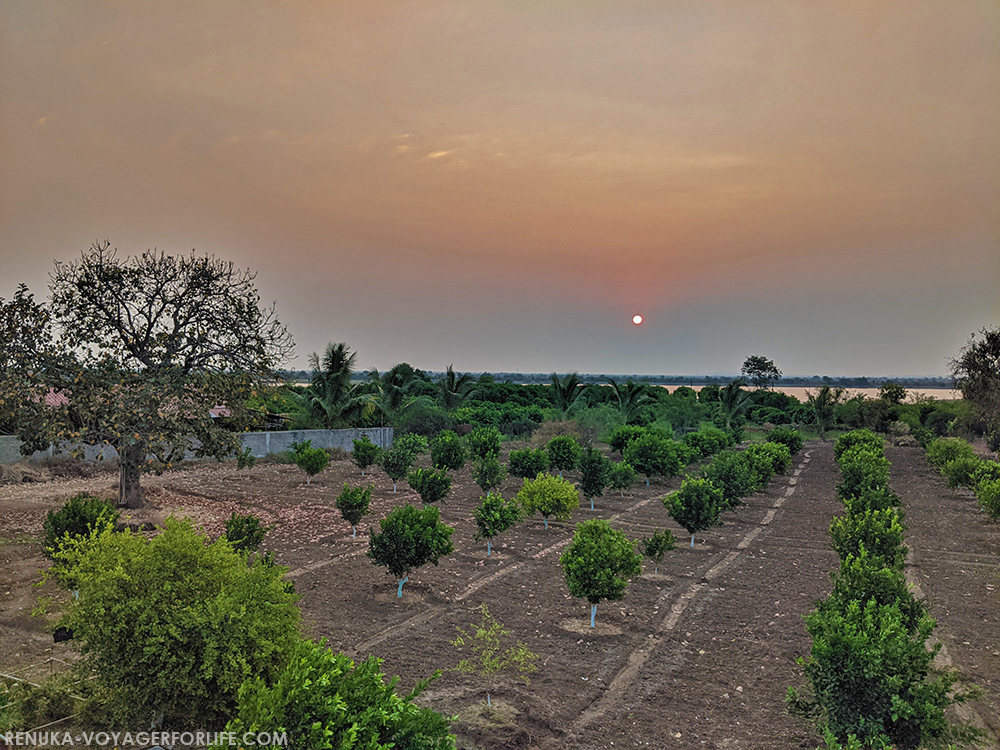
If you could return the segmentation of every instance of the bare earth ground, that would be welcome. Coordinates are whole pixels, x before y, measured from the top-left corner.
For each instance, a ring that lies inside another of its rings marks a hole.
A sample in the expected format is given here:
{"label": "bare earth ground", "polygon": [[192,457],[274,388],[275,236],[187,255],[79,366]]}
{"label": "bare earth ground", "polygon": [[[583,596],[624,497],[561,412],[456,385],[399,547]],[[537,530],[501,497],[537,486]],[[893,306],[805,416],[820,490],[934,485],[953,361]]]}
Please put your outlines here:
{"label": "bare earth ground", "polygon": [[[794,658],[807,654],[811,644],[801,619],[828,590],[837,559],[829,547],[827,526],[841,508],[833,491],[838,478],[830,444],[812,442],[797,458],[787,477],[775,477],[768,488],[725,516],[725,524],[698,536],[693,550],[660,501],[680,480],[598,497],[594,513],[583,506],[567,524],[530,519],[498,539],[488,559],[469,513],[481,494],[464,468],[442,507],[443,520],[456,527],[453,555],[413,573],[398,600],[393,579],[367,561],[368,526],[404,500],[419,501],[404,482],[394,496],[391,482],[376,468],[363,479],[351,462],[336,462],[308,485],[296,467],[269,463],[240,476],[233,467],[210,464],[143,479],[152,504],[133,519],[160,521],[171,513],[191,515],[214,537],[233,510],[251,510],[277,526],[264,543],[288,566],[299,593],[309,634],[361,658],[371,653],[384,658],[386,673],[399,675],[404,688],[461,658],[450,644],[457,625],[467,626],[481,602],[541,659],[529,686],[507,680],[494,687],[495,718],[482,717],[477,707],[486,691],[475,679],[447,671],[419,700],[459,719],[453,724],[462,748],[815,748],[819,742],[811,726],[785,713],[784,696],[787,686],[804,684]],[[982,687],[985,695],[964,713],[993,733],[983,747],[996,747],[1000,729],[996,525],[989,525],[968,495],[948,489],[917,448],[890,448],[894,487],[906,501],[913,576],[927,598],[950,663]],[[30,614],[41,599],[64,597],[52,583],[34,588],[46,563],[37,545],[45,512],[83,489],[113,497],[114,475],[0,487],[0,671],[35,679],[74,656],[69,644],[52,644],[50,618]],[[557,560],[577,521],[604,517],[635,538],[668,526],[681,542],[653,574],[650,564],[622,601],[599,604],[596,629],[588,628],[589,606],[568,594]],[[373,511],[354,539],[332,504],[345,482],[374,482]],[[520,479],[505,483],[504,496],[515,495]]]}

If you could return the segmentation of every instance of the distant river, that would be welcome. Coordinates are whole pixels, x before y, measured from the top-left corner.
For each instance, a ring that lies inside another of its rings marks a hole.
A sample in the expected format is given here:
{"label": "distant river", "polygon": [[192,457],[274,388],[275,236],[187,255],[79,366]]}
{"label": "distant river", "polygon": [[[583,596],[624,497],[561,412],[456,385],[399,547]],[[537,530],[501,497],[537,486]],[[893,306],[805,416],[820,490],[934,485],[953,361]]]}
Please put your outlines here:
{"label": "distant river", "polygon": [[[961,398],[961,394],[955,390],[947,389],[907,389],[908,396],[916,394],[935,398],[941,400],[952,400]],[[785,386],[787,387],[777,387],[773,389],[794,397],[803,402],[807,401],[807,391],[816,392],[819,386],[811,387]],[[876,398],[879,392],[879,388],[846,388],[849,395],[861,394],[869,398]],[[671,393],[681,386],[677,385],[661,386],[668,389]],[[702,385],[688,386],[699,392],[703,386]]]}

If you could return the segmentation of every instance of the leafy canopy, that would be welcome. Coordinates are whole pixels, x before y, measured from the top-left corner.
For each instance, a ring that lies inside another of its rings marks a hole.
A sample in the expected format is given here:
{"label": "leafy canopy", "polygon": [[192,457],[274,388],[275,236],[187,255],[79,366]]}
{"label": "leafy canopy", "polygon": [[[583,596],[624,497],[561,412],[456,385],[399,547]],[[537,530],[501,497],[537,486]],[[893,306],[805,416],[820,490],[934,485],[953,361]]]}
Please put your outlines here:
{"label": "leafy canopy", "polygon": [[625,595],[630,578],[637,576],[641,571],[641,556],[635,552],[635,543],[622,532],[612,528],[606,520],[594,519],[578,524],[572,541],[560,558],[568,588],[573,596],[587,599],[593,606],[603,600],[619,600]]}

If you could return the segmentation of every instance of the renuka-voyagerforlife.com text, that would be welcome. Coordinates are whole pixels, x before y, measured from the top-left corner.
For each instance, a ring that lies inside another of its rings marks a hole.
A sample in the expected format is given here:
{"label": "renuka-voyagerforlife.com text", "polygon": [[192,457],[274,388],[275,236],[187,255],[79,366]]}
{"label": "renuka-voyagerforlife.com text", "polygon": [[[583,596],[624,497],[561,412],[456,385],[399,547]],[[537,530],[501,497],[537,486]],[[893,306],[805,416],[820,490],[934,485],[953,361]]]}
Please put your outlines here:
{"label": "renuka-voyagerforlife.com text", "polygon": [[287,732],[247,732],[240,735],[235,732],[212,732],[202,731],[188,732],[164,731],[142,732],[85,732],[74,734],[67,731],[10,731],[0,734],[0,742],[8,746],[34,746],[45,747],[70,745],[128,747],[146,747],[159,746],[172,747],[180,745],[197,747],[226,745],[246,747],[265,746],[288,747]]}

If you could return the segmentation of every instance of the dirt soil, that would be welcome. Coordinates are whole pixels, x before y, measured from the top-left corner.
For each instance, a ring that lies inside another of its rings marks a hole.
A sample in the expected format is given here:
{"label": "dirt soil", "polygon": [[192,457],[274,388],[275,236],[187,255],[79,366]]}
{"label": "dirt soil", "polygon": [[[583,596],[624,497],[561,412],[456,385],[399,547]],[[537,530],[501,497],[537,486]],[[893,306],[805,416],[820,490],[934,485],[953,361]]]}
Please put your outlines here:
{"label": "dirt soil", "polygon": [[[337,461],[308,484],[295,466],[270,463],[241,474],[233,466],[210,464],[143,478],[151,504],[128,521],[161,522],[169,513],[191,516],[214,538],[234,510],[252,511],[276,526],[263,545],[276,551],[299,592],[308,634],[360,658],[375,653],[405,689],[440,668],[453,668],[461,656],[451,644],[457,625],[468,626],[481,602],[540,658],[529,685],[506,679],[493,686],[494,716],[483,716],[484,684],[449,670],[423,693],[419,701],[453,717],[461,748],[716,748],[730,750],[814,748],[820,743],[812,725],[785,713],[786,688],[805,684],[795,658],[808,654],[810,643],[802,618],[828,590],[837,559],[827,539],[830,519],[843,510],[833,491],[838,478],[830,444],[812,442],[798,455],[788,475],[773,478],[768,488],[724,516],[725,524],[697,536],[694,549],[660,502],[680,481],[638,483],[623,497],[610,490],[592,512],[585,503],[568,524],[529,519],[495,540],[493,556],[476,540],[471,511],[481,494],[465,467],[441,507],[443,520],[455,527],[453,555],[413,573],[398,600],[395,581],[367,560],[368,528],[397,504],[420,501],[404,482],[393,495],[391,481],[376,467],[365,476],[349,461]],[[993,737],[981,747],[1000,747],[1000,653],[997,638],[997,526],[988,524],[966,492],[950,490],[915,448],[892,448],[893,484],[906,503],[913,580],[919,583],[947,651],[941,658],[983,688],[983,698],[967,707],[963,716],[984,726]],[[70,644],[52,644],[52,615],[39,614],[39,601],[55,612],[65,597],[52,583],[34,587],[46,565],[38,544],[45,512],[82,490],[114,497],[114,475],[0,487],[0,672],[36,679],[76,657]],[[680,542],[654,573],[650,562],[622,601],[599,604],[596,629],[589,628],[589,604],[570,596],[557,561],[577,522],[594,517],[607,519],[634,538],[670,527]],[[372,511],[355,538],[332,504],[345,482],[374,484]],[[504,496],[515,494],[522,480],[507,479]]]}

